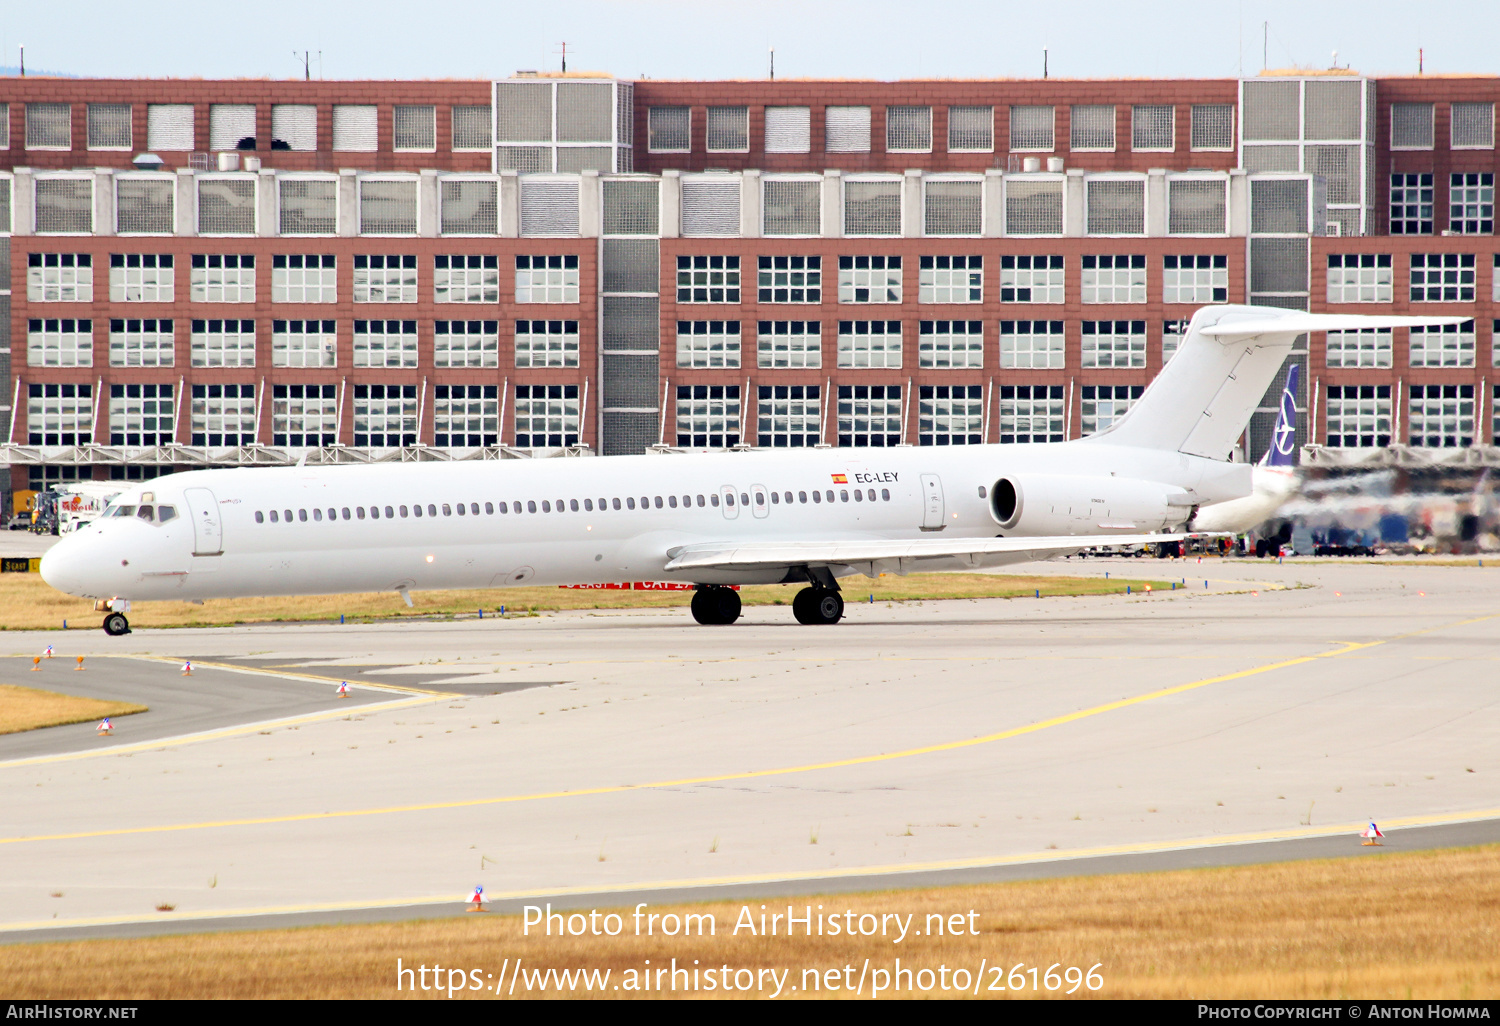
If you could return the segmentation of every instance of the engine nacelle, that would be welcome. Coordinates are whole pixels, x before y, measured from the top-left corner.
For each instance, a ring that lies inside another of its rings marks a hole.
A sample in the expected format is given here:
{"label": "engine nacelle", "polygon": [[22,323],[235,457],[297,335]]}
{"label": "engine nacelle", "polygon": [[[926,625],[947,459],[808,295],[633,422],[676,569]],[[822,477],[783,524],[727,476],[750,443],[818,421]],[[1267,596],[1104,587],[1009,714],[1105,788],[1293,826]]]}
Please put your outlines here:
{"label": "engine nacelle", "polygon": [[1002,529],[1020,535],[1065,535],[1111,529],[1140,532],[1178,529],[1191,518],[1195,508],[1192,498],[1181,488],[1145,480],[1114,477],[1020,474],[999,477],[989,490],[990,515]]}

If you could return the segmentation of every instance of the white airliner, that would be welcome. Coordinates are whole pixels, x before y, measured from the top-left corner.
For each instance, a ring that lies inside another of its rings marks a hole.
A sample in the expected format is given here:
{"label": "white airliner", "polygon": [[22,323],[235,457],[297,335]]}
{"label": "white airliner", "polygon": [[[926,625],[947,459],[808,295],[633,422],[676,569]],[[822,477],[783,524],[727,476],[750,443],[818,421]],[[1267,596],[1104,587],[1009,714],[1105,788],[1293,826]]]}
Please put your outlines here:
{"label": "white airliner", "polygon": [[792,607],[801,624],[836,624],[844,611],[837,578],[857,573],[966,570],[1058,556],[1100,544],[1139,544],[1175,540],[1199,509],[1252,494],[1252,467],[1226,460],[1297,336],[1308,331],[1460,322],[1463,318],[1359,317],[1226,305],[1199,309],[1179,350],[1127,415],[1105,432],[1065,443],[949,447],[827,448],[694,455],[211,470],[168,475],[122,493],[98,521],[55,545],[42,560],[41,574],[55,589],[99,600],[107,634],[125,634],[130,600],[182,600],[395,590],[410,603],[409,590],[597,583],[624,580],[680,581],[697,585],[691,609],[699,624],[732,624],[741,610],[731,584],[805,582]]}
{"label": "white airliner", "polygon": [[1280,400],[1278,416],[1267,451],[1252,473],[1252,491],[1249,496],[1220,503],[1201,509],[1189,525],[1195,531],[1209,533],[1241,533],[1252,529],[1268,520],[1297,493],[1301,480],[1295,463],[1296,433],[1296,409],[1295,402],[1299,365],[1292,363]]}

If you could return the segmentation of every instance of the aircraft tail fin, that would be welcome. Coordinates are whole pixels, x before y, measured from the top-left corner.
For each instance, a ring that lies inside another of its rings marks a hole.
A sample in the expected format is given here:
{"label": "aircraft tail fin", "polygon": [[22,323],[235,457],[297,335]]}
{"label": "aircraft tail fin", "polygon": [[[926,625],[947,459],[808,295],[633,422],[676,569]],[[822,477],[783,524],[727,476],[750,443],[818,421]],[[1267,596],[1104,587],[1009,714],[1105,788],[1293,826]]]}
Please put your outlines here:
{"label": "aircraft tail fin", "polygon": [[1200,308],[1192,318],[1182,345],[1126,415],[1109,428],[1087,440],[1104,444],[1170,450],[1217,460],[1227,459],[1298,337],[1311,331],[1355,330],[1386,327],[1461,324],[1468,318],[1316,314],[1278,308],[1226,305]]}
{"label": "aircraft tail fin", "polygon": [[1289,366],[1285,384],[1280,399],[1278,415],[1270,443],[1260,465],[1274,467],[1290,467],[1295,464],[1296,438],[1296,396],[1301,364],[1294,363]]}

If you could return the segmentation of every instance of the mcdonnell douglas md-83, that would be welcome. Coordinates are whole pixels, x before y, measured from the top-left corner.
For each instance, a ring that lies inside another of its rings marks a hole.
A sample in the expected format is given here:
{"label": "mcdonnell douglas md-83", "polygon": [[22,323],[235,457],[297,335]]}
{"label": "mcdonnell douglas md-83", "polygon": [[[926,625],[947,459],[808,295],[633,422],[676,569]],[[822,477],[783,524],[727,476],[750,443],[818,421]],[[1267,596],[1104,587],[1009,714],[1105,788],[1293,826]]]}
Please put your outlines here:
{"label": "mcdonnell douglas md-83", "polygon": [[1098,434],[1068,442],[950,447],[830,448],[588,459],[477,461],[193,471],[165,476],[122,493],[93,525],[60,541],[43,558],[41,574],[53,588],[99,601],[107,634],[124,634],[130,600],[186,600],[395,590],[410,604],[409,590],[599,583],[625,579],[686,582],[696,585],[691,611],[700,624],[730,624],[739,617],[740,600],[728,585],[803,582],[792,609],[803,624],[835,624],[844,612],[837,579],[850,574],[983,568],[1074,553],[1095,545],[1170,541],[1193,529],[1198,510],[1253,495],[1252,466],[1228,458],[1296,339],[1309,331],[1459,323],[1463,318],[1324,315],[1226,304],[1198,310],[1178,351],[1125,417]]}

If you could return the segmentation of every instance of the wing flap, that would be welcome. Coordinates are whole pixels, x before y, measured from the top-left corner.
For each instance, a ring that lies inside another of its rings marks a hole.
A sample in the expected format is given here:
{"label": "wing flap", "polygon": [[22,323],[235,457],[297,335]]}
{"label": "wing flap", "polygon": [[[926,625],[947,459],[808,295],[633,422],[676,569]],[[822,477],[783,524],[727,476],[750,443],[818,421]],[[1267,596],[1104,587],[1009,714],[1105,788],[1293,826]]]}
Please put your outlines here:
{"label": "wing flap", "polygon": [[1185,533],[1158,534],[881,540],[841,540],[775,541],[744,543],[701,543],[670,549],[665,570],[679,572],[698,570],[762,570],[782,567],[838,565],[870,570],[880,566],[902,574],[926,561],[956,561],[975,568],[999,563],[1046,559],[1100,545],[1139,545],[1175,541],[1190,537]]}

